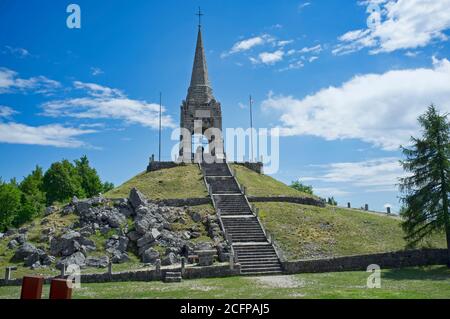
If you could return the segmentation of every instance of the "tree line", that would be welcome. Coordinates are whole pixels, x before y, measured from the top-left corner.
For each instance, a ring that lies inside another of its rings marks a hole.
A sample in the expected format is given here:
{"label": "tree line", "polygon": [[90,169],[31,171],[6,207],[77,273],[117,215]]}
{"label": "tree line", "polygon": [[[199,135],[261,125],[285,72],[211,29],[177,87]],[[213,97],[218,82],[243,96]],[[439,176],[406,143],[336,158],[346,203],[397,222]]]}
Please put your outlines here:
{"label": "tree line", "polygon": [[53,163],[47,171],[38,166],[27,176],[20,183],[14,178],[7,183],[0,178],[0,232],[12,227],[19,227],[25,223],[43,214],[45,207],[57,203],[64,203],[69,201],[73,197],[83,198],[95,196],[108,191],[115,187],[113,184],[108,182],[102,182],[96,170],[90,166],[87,156],[84,156],[79,159],[72,162],[65,160]]}

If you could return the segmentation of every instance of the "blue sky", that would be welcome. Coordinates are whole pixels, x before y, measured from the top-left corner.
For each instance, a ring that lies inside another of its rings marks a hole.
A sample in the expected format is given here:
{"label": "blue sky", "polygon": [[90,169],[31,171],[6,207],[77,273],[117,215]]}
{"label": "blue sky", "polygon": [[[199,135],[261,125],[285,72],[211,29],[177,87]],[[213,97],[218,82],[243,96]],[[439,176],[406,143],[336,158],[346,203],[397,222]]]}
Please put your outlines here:
{"label": "blue sky", "polygon": [[[444,111],[450,111],[450,47],[448,43],[450,24],[450,0],[386,0],[352,1],[331,0],[287,1],[228,0],[218,1],[147,1],[141,0],[73,1],[1,0],[0,6],[0,175],[5,179],[27,175],[37,163],[45,168],[61,158],[74,159],[86,154],[104,179],[119,184],[145,169],[150,155],[157,152],[157,107],[159,92],[163,92],[164,115],[163,158],[168,159],[174,142],[169,139],[173,126],[178,124],[181,101],[186,97],[194,53],[197,23],[195,13],[199,4],[204,12],[203,34],[210,76],[216,97],[222,104],[225,127],[248,127],[248,95],[252,94],[255,101],[255,126],[262,128],[280,127],[280,171],[273,176],[287,183],[299,178],[314,187],[321,196],[335,196],[342,205],[349,201],[355,206],[370,204],[371,208],[382,211],[387,203],[398,209],[397,177],[403,174],[398,164],[401,155],[397,146],[408,143],[409,136],[420,133],[415,120],[432,101]],[[72,2],[81,7],[81,29],[68,29],[66,8]]]}

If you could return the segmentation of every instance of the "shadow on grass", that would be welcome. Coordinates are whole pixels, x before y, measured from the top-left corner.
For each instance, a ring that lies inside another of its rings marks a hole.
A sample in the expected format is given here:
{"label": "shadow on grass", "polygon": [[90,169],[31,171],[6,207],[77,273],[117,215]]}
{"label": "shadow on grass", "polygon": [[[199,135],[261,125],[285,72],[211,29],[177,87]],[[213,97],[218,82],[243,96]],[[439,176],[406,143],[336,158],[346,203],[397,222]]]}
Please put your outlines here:
{"label": "shadow on grass", "polygon": [[423,267],[403,269],[397,269],[385,270],[382,275],[383,278],[394,280],[426,280],[437,281],[450,280],[450,269],[446,266],[438,266],[436,267]]}

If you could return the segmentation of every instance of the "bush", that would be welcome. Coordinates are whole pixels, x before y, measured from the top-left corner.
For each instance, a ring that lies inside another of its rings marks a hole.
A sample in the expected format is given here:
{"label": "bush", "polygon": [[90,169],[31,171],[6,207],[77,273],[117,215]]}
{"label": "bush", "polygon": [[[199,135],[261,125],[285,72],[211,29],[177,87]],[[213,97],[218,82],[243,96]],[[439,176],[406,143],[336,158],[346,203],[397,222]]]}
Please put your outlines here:
{"label": "bush", "polygon": [[299,191],[307,194],[314,195],[312,186],[308,186],[303,184],[299,181],[296,181],[291,183],[290,187]]}

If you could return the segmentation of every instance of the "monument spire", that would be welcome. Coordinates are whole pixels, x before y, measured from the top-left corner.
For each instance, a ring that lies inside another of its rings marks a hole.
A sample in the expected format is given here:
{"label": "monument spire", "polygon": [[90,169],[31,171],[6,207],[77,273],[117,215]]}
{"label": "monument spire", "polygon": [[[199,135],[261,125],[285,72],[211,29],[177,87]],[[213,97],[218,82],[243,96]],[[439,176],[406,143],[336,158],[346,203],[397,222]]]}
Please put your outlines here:
{"label": "monument spire", "polygon": [[207,103],[213,98],[208,75],[208,71],[205,52],[203,43],[201,25],[201,17],[203,14],[200,9],[198,14],[199,18],[198,33],[195,54],[193,67],[190,86],[189,88],[187,100],[200,102],[203,103]]}

